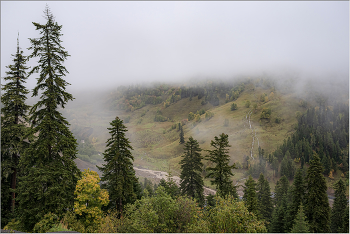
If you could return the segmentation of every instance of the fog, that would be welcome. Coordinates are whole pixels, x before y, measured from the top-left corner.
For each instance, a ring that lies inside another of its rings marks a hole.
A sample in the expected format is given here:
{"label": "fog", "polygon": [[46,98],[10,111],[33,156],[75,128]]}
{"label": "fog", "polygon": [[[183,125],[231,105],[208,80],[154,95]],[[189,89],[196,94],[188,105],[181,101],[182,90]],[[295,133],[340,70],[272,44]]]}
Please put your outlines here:
{"label": "fog", "polygon": [[[109,88],[120,85],[137,84],[159,81],[164,82],[184,81],[196,78],[231,78],[237,76],[247,76],[263,74],[274,74],[282,78],[284,74],[294,74],[300,79],[309,78],[326,80],[334,82],[335,78],[342,82],[348,81],[349,71],[349,1],[337,2],[162,2],[132,2],[106,1],[102,2],[42,1],[35,2],[27,1],[1,1],[1,77],[5,76],[6,66],[12,64],[11,54],[16,53],[17,34],[25,56],[32,52],[27,50],[30,45],[28,38],[36,38],[40,36],[31,22],[45,23],[43,11],[47,2],[57,23],[62,26],[62,44],[71,56],[64,63],[69,72],[65,78],[71,85],[68,90],[88,90],[100,88]],[[27,85],[30,90],[35,86],[37,74],[33,74],[29,79]],[[34,66],[39,59],[35,58],[28,62],[28,66]]]}

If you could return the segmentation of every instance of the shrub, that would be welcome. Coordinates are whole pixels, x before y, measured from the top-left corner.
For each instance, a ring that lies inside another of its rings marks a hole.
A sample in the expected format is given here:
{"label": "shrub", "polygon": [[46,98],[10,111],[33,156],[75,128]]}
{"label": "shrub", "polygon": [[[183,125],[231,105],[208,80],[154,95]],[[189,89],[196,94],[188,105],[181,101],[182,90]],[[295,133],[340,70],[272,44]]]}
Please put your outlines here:
{"label": "shrub", "polygon": [[205,115],[205,119],[207,120],[211,119],[214,115],[215,114],[209,111],[207,111]]}
{"label": "shrub", "polygon": [[237,104],[233,103],[232,103],[231,107],[231,111],[236,110],[237,110]]}
{"label": "shrub", "polygon": [[281,122],[281,118],[280,117],[276,117],[275,119],[275,123],[279,124]]}
{"label": "shrub", "polygon": [[188,115],[188,121],[190,121],[194,119],[195,117],[194,113],[190,112]]}
{"label": "shrub", "polygon": [[50,212],[46,214],[45,214],[43,218],[37,223],[35,225],[33,229],[33,232],[38,233],[43,233],[47,232],[52,228],[59,223],[59,217],[55,214]]}
{"label": "shrub", "polygon": [[245,104],[245,107],[248,108],[250,107],[251,103],[248,99]]}
{"label": "shrub", "polygon": [[267,108],[263,108],[262,112],[261,113],[260,119],[269,119],[271,114],[271,109]]}
{"label": "shrub", "polygon": [[13,231],[13,230],[25,232],[26,231],[22,223],[18,220],[17,221],[14,219],[13,219],[2,229],[6,230],[10,230]]}
{"label": "shrub", "polygon": [[267,232],[266,228],[264,225],[263,221],[258,221],[257,217],[253,213],[248,211],[248,210],[242,201],[237,201],[233,196],[229,195],[225,199],[221,197],[217,196],[215,197],[216,203],[215,207],[209,210],[208,218],[207,219],[210,231],[211,232],[216,232],[240,233],[263,232]]}

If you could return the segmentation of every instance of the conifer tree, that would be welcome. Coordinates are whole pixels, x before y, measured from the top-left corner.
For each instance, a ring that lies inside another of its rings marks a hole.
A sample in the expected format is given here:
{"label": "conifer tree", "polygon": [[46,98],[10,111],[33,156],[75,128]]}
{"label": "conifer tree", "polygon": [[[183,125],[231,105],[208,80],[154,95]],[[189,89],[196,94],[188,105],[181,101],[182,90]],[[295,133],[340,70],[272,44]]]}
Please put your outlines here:
{"label": "conifer tree", "polygon": [[24,85],[26,82],[27,76],[26,57],[20,49],[19,44],[19,40],[17,37],[17,50],[15,55],[13,55],[13,64],[5,67],[9,69],[6,73],[7,77],[3,77],[7,84],[2,85],[3,94],[1,97],[1,101],[3,105],[1,109],[1,192],[1,226],[7,223],[15,208],[15,192],[17,179],[17,175],[19,172],[19,159],[23,154],[25,148],[28,147],[28,142],[24,141],[24,137],[26,134],[27,128],[25,124],[27,120],[27,113],[29,109],[29,106],[25,104],[26,96],[29,92]]}
{"label": "conifer tree", "polygon": [[204,201],[203,187],[204,183],[201,174],[203,166],[202,160],[203,158],[200,153],[203,150],[199,146],[198,142],[191,137],[185,144],[185,153],[182,157],[184,158],[180,162],[181,167],[182,171],[180,176],[181,180],[180,186],[182,193],[187,195],[198,200],[201,205]]}
{"label": "conifer tree", "polygon": [[260,174],[257,185],[257,191],[258,210],[261,217],[262,218],[268,222],[270,222],[272,216],[273,206],[269,182],[265,179],[263,174]]}
{"label": "conifer tree", "polygon": [[289,187],[289,183],[287,178],[286,176],[282,176],[277,182],[275,188],[275,192],[274,201],[275,205],[278,205],[282,200],[283,195],[287,196],[287,192]]}
{"label": "conifer tree", "polygon": [[31,128],[30,133],[37,135],[35,140],[26,151],[23,157],[21,157],[20,164],[23,168],[23,175],[19,179],[18,193],[19,207],[22,222],[27,230],[31,230],[35,224],[47,213],[51,212],[61,216],[68,209],[72,209],[74,202],[74,192],[76,184],[81,174],[75,163],[77,142],[69,129],[69,124],[58,110],[59,107],[63,108],[69,100],[73,100],[73,96],[64,90],[69,83],[62,79],[68,72],[62,64],[70,54],[62,47],[60,38],[62,26],[58,25],[47,5],[43,15],[47,21],[46,24],[33,23],[36,28],[41,34],[40,38],[30,39],[31,45],[28,49],[33,51],[29,58],[39,57],[38,65],[32,68],[28,75],[39,73],[37,80],[37,85],[33,90],[33,96],[38,96],[40,91],[40,99],[30,110],[30,118]]}
{"label": "conifer tree", "polygon": [[127,129],[120,118],[116,117],[110,124],[112,127],[108,129],[111,136],[107,141],[107,148],[103,154],[105,163],[101,167],[97,166],[103,173],[101,180],[104,182],[101,187],[107,189],[109,194],[110,200],[109,208],[116,208],[120,212],[122,212],[124,206],[128,203],[132,203],[136,200],[137,196],[135,192],[134,183],[138,180],[133,169],[133,162],[134,158],[131,152],[133,149],[125,135]]}
{"label": "conifer tree", "polygon": [[231,170],[235,168],[235,164],[229,166],[230,157],[229,157],[227,148],[230,147],[228,140],[228,135],[223,133],[219,137],[215,136],[213,141],[211,141],[211,146],[215,148],[214,150],[208,150],[209,154],[206,159],[215,164],[215,167],[207,167],[208,174],[205,177],[214,179],[210,182],[214,185],[216,185],[216,190],[217,188],[218,195],[224,197],[230,194],[236,198],[238,198],[235,185],[234,187],[229,177],[234,175]]}
{"label": "conifer tree", "polygon": [[301,204],[305,203],[304,199],[305,197],[306,192],[306,188],[305,181],[303,173],[304,172],[302,169],[298,169],[295,175],[292,187],[291,188],[292,200],[288,207],[287,215],[286,220],[286,231],[290,231],[293,226],[298,210]]}
{"label": "conifer tree", "polygon": [[307,191],[305,209],[305,213],[310,226],[310,232],[321,232],[325,233],[330,232],[330,209],[328,201],[327,193],[327,187],[325,179],[323,175],[323,168],[318,155],[314,152],[313,158],[310,162],[310,166],[307,170]]}
{"label": "conifer tree", "polygon": [[304,205],[300,204],[299,208],[293,223],[294,223],[291,230],[291,233],[309,233],[309,225],[306,219],[306,217],[303,210],[303,206]]}
{"label": "conifer tree", "polygon": [[270,226],[270,232],[275,233],[284,233],[285,231],[285,212],[287,208],[287,203],[286,194],[283,194],[280,201],[278,205],[274,208],[272,216],[272,220]]}
{"label": "conifer tree", "polygon": [[180,123],[179,122],[180,134],[179,135],[180,139],[179,143],[181,144],[185,143],[184,136],[183,128],[182,127]]}
{"label": "conifer tree", "polygon": [[243,200],[249,212],[253,212],[258,218],[260,215],[260,214],[258,210],[258,202],[256,190],[256,183],[252,177],[251,174],[246,182],[245,181]]}
{"label": "conifer tree", "polygon": [[[346,226],[346,222],[345,217],[349,217],[348,202],[346,196],[346,187],[344,182],[340,179],[334,186],[335,190],[335,197],[331,213],[331,230],[333,233],[344,232],[344,231],[348,233],[349,229],[348,225]],[[347,232],[345,229],[343,228],[347,228]]]}

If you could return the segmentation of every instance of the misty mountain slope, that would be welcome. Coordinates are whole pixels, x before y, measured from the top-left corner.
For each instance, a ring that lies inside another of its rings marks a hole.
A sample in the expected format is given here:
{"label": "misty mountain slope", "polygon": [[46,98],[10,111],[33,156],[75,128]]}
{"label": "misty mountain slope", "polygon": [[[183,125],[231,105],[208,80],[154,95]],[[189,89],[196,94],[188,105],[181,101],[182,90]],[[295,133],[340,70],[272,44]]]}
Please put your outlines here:
{"label": "misty mountain slope", "polygon": [[[205,91],[216,90],[215,94],[218,98],[219,105],[212,105],[208,100],[205,105],[205,94],[199,100],[198,95],[193,97],[184,97],[172,103],[165,107],[164,103],[172,96],[176,94],[180,96],[180,86],[155,88],[156,92],[150,88],[145,92],[158,95],[164,102],[152,104],[146,104],[140,108],[132,110],[122,110],[110,107],[109,103],[119,101],[125,96],[114,97],[115,93],[97,96],[91,95],[86,97],[78,96],[75,104],[64,109],[64,113],[71,125],[72,130],[80,144],[86,134],[86,127],[93,130],[85,141],[90,141],[100,155],[104,150],[105,143],[109,136],[107,128],[110,122],[117,115],[124,119],[128,130],[127,134],[134,149],[135,165],[155,169],[169,170],[169,166],[178,173],[179,168],[177,164],[183,153],[183,145],[179,145],[179,138],[178,123],[183,123],[185,139],[191,136],[198,140],[201,148],[210,150],[210,141],[223,132],[229,135],[229,140],[231,145],[230,154],[232,162],[242,162],[245,155],[257,156],[259,146],[270,152],[286,138],[293,130],[292,125],[296,123],[296,111],[304,112],[305,108],[300,106],[299,99],[291,94],[281,94],[270,84],[265,81],[256,82],[247,80],[244,85],[244,89],[235,100],[226,102],[227,96],[234,89],[234,85],[227,89],[223,84],[205,86]],[[205,114],[200,115],[201,122],[187,121],[189,112],[195,113],[203,109],[204,112],[211,111],[215,115],[209,120],[205,120]],[[262,108],[271,108],[270,120],[260,119]],[[133,100],[137,97],[144,95],[141,90],[129,95],[127,101]],[[163,116],[168,121],[160,122],[155,122],[155,116]],[[238,109],[231,112],[231,105],[234,101],[237,105]],[[278,117],[282,121],[278,124],[273,121]],[[247,109],[245,105],[248,100],[252,103]],[[261,95],[268,97],[262,101]],[[253,104],[258,105],[255,111]],[[251,125],[248,118],[250,112]],[[98,163],[103,161],[94,160]]]}
{"label": "misty mountain slope", "polygon": [[[256,78],[258,79],[244,79],[234,83],[230,82],[212,82],[208,81],[193,85],[160,84],[144,87],[139,86],[121,87],[103,94],[97,92],[76,95],[76,100],[62,112],[71,124],[71,128],[79,144],[79,151],[78,158],[83,160],[78,165],[99,165],[103,163],[102,154],[105,148],[105,142],[110,136],[108,132],[109,123],[117,116],[123,119],[128,130],[127,135],[133,147],[134,166],[156,170],[170,171],[175,175],[180,175],[180,167],[179,162],[183,153],[183,145],[179,143],[179,122],[183,128],[185,141],[191,136],[198,140],[203,155],[207,154],[206,150],[210,150],[210,142],[221,133],[225,133],[229,135],[231,163],[236,163],[240,169],[236,169],[233,181],[243,183],[247,172],[246,165],[247,156],[251,165],[258,163],[259,148],[264,149],[266,158],[283,144],[285,140],[292,136],[297,125],[297,117],[306,112],[308,108],[323,105],[332,108],[338,101],[348,106],[348,91],[336,85],[336,94],[327,86],[308,85],[302,86],[296,81],[281,82],[277,80]],[[276,178],[271,167],[266,166],[266,177],[270,180],[272,189]],[[231,106],[234,102],[238,108],[232,111]],[[205,179],[205,185],[210,187],[209,179]],[[206,118],[207,113],[211,113],[211,118]],[[206,168],[209,162],[204,162]]]}

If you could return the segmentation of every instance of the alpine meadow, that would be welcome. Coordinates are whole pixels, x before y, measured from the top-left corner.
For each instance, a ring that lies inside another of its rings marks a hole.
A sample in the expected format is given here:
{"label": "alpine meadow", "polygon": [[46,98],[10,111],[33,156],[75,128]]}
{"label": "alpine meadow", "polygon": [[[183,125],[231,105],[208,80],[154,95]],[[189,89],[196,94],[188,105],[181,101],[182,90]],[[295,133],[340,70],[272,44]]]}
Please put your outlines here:
{"label": "alpine meadow", "polygon": [[[349,233],[349,21],[348,2],[92,2],[63,2],[46,3],[41,19],[37,8],[44,7],[43,2],[2,2],[2,50],[1,136],[1,232],[150,233],[238,233]],[[15,12],[23,16],[17,19],[12,16]]]}

